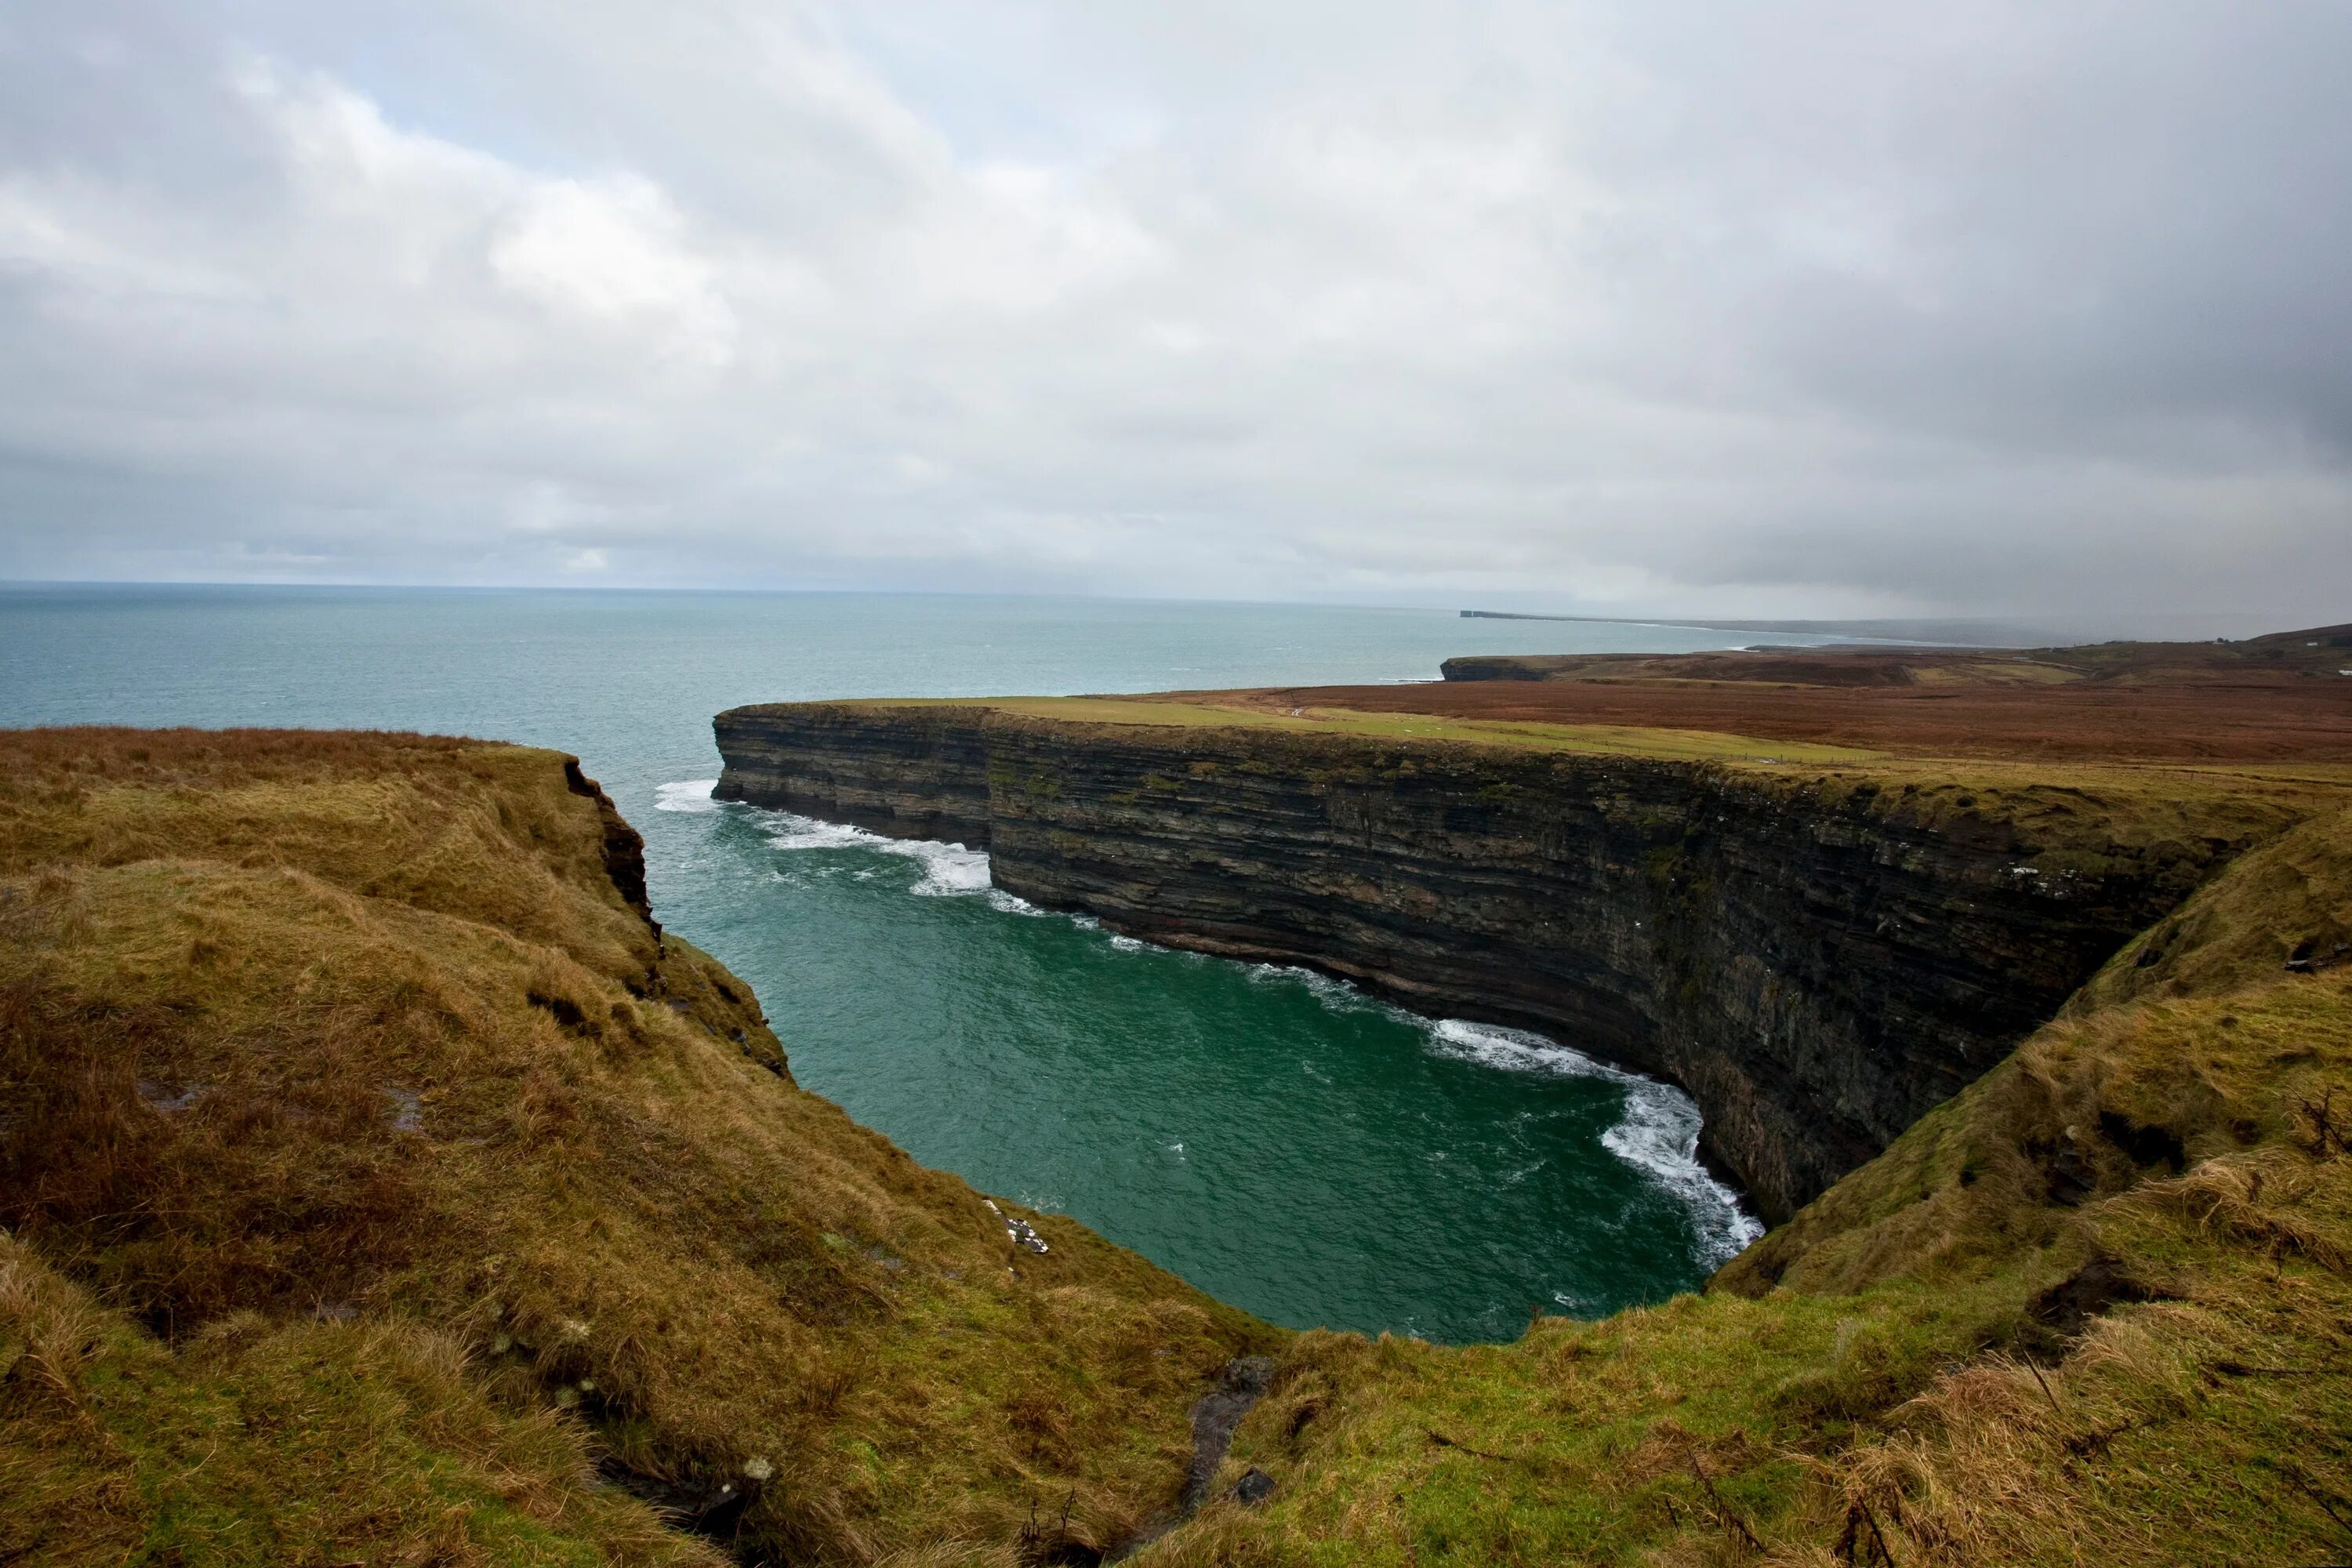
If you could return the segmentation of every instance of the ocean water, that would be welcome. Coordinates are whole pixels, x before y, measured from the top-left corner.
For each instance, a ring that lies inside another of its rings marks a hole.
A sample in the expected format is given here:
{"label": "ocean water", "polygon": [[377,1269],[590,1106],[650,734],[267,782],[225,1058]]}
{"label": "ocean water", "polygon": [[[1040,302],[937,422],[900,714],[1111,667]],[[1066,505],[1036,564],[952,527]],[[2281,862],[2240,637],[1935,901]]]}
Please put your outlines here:
{"label": "ocean water", "polygon": [[992,889],[984,854],[956,846],[889,842],[835,825],[712,802],[711,713],[747,701],[882,695],[966,696],[1433,679],[1443,657],[1475,652],[1670,651],[1804,639],[1642,625],[1467,620],[1438,611],[956,596],[303,588],[0,586],[0,725],[83,723],[388,727],[510,739],[573,752],[645,835],[656,914],[755,985],[802,1081],[924,1160],[1028,1205],[1068,1213],[1228,1300],[1275,1321],[1464,1341],[1513,1337],[1534,1308],[1593,1315],[1693,1287],[1755,1226],[1691,1157],[1699,1120],[1680,1092],[1588,1060],[1566,1041],[1400,1012],[1320,975],[1158,950]]}

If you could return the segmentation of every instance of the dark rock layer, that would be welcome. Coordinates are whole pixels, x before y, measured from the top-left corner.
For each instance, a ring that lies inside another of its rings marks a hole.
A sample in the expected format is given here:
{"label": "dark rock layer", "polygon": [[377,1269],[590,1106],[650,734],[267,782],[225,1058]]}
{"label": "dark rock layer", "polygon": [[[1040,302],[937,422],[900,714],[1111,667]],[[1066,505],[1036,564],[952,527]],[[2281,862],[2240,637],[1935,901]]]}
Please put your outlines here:
{"label": "dark rock layer", "polygon": [[2165,911],[2236,845],[2208,839],[2030,866],[2049,836],[1965,813],[1933,825],[1894,789],[1685,763],[1396,742],[1267,729],[1052,723],[967,705],[784,705],[734,709],[715,721],[725,767],[718,795],[898,835],[986,847],[997,885],[1043,906],[1086,910],[1138,937],[1239,958],[1311,964],[1423,1011],[1528,1027],[1685,1087],[1704,1111],[1706,1152],[1739,1178],[1768,1218],[1783,1218],[2000,1058],[2131,935]]}

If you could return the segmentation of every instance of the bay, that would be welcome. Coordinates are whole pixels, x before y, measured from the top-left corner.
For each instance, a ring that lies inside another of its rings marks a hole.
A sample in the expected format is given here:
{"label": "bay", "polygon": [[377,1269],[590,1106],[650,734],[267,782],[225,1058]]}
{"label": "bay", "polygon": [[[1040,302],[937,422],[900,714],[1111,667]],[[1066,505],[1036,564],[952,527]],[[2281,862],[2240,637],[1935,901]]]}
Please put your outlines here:
{"label": "bay", "polygon": [[1593,1315],[1696,1286],[1754,1226],[1688,1156],[1696,1114],[1677,1091],[1604,1068],[1559,1041],[1404,1015],[1319,976],[1151,949],[1079,920],[1032,910],[988,887],[984,856],[946,846],[911,846],[709,800],[712,713],[740,702],[886,695],[973,696],[1433,679],[1442,658],[1476,652],[1672,651],[1811,639],[1635,624],[1465,620],[1448,611],[982,596],[215,586],[0,586],[0,722],[323,726],[436,731],[517,741],[573,752],[645,835],[656,914],[755,985],[799,1078],[923,1160],[1018,1201],[1070,1214],[1226,1300],[1276,1321],[1465,1341],[1511,1338],[1534,1309]]}

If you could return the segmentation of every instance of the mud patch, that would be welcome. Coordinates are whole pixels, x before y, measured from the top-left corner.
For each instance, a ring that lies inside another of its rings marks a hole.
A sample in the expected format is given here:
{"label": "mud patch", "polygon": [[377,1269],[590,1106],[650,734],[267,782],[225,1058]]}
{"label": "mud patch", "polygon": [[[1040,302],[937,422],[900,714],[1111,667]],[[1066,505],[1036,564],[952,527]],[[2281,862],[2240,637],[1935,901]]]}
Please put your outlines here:
{"label": "mud patch", "polygon": [[2030,1304],[2025,1323],[2021,1326],[2020,1349],[2030,1359],[2048,1364],[2061,1358],[2068,1342],[2081,1336],[2098,1319],[2118,1304],[2144,1302],[2163,1299],[2160,1293],[2127,1275],[2116,1258],[2097,1256],[2065,1279],[2045,1290]]}
{"label": "mud patch", "polygon": [[2180,1138],[2167,1128],[2139,1125],[2113,1110],[2102,1110],[2097,1121],[2102,1135],[2130,1157],[2136,1164],[2146,1167],[2162,1164],[2177,1174],[2186,1167],[2186,1149]]}
{"label": "mud patch", "polygon": [[1230,1447],[1232,1436],[1240,1420],[1265,1393],[1273,1374],[1273,1361],[1261,1355],[1237,1358],[1222,1370],[1218,1387],[1197,1403],[1192,1412],[1193,1456],[1188,1468],[1179,1505],[1187,1517],[1207,1500],[1208,1489]]}
{"label": "mud patch", "polygon": [[[1233,1435],[1241,1419],[1265,1395],[1273,1379],[1274,1363],[1265,1356],[1244,1356],[1230,1362],[1220,1373],[1217,1387],[1196,1403],[1192,1415],[1193,1450],[1175,1511],[1152,1521],[1145,1530],[1110,1552],[1103,1561],[1119,1562],[1186,1521],[1208,1499],[1210,1489],[1230,1447]],[[1243,1500],[1255,1504],[1272,1494],[1273,1481],[1254,1468],[1236,1491],[1250,1493]]]}

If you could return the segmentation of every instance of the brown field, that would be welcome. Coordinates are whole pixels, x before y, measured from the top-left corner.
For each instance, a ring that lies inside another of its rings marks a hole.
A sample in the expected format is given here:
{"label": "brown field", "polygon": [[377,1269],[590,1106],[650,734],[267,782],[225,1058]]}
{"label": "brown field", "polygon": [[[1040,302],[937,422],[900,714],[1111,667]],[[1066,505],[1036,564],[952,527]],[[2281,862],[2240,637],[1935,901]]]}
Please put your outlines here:
{"label": "brown field", "polygon": [[[1457,1347],[1257,1325],[1062,1216],[1018,1210],[1052,1245],[1034,1255],[956,1177],[927,1171],[791,1080],[777,1037],[742,983],[648,918],[634,835],[561,753],[420,736],[71,730],[0,735],[0,1564],[408,1564],[1036,1568],[1135,1541],[1185,1473],[1194,1399],[1238,1351],[1275,1361],[1197,1515],[1131,1558],[1141,1568],[1533,1568],[1587,1562],[1685,1567],[2338,1562],[2352,1527],[2352,813],[2307,785],[2334,768],[1802,759],[1799,790],[1859,769],[2000,775],[2022,811],[2051,784],[2126,846],[2204,826],[2249,799],[2277,828],[2131,944],[2019,1050],[1693,1294],[1595,1321],[1538,1313],[1514,1343]],[[1813,704],[1958,752],[2031,740],[2099,753],[2079,720],[2095,714],[2153,756],[2342,756],[2347,681],[2260,645],[2032,654],[1703,656],[1685,661],[1546,661],[1537,679],[1396,689],[1006,702],[995,722],[1330,729],[1408,745],[1544,745],[1766,767],[1755,742]],[[1412,700],[1528,705],[1543,734],[1417,716]],[[1643,727],[1585,722],[1603,699],[1642,703]],[[1949,715],[2006,715],[1990,742]]]}
{"label": "brown field", "polygon": [[[1916,755],[2117,761],[2352,762],[2352,628],[2336,626],[2227,644],[2119,644],[2022,652],[1790,650],[1664,657],[1503,658],[1452,661],[1455,679],[1424,685],[1289,688],[1231,694],[1225,700],[1269,711],[1314,709],[1421,714],[1456,719],[1706,731]],[[1486,679],[1457,678],[1483,668]]]}

